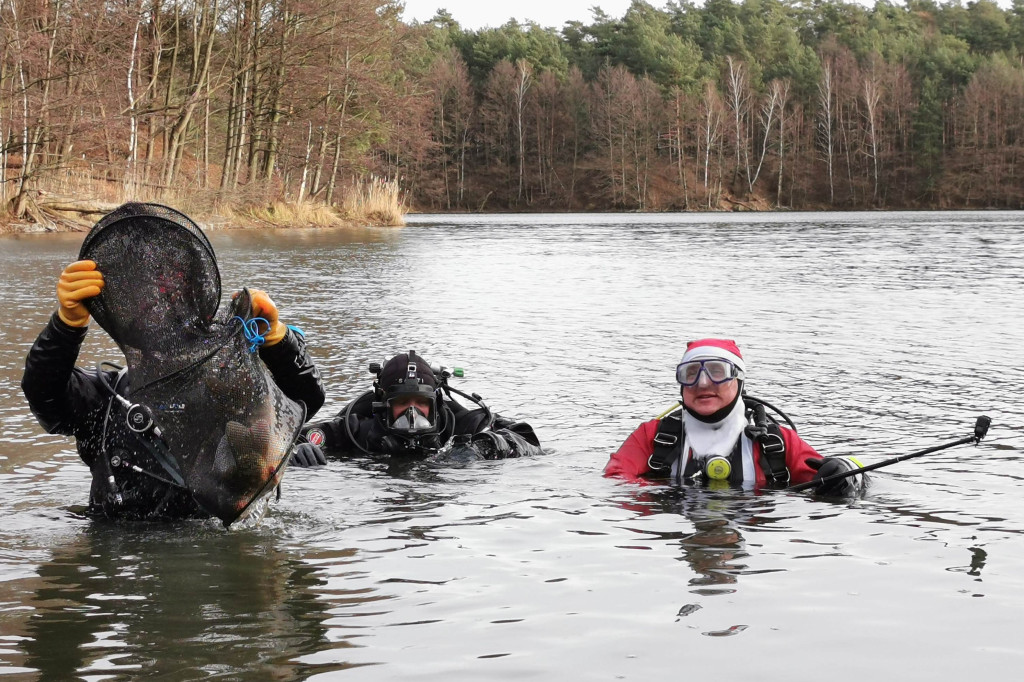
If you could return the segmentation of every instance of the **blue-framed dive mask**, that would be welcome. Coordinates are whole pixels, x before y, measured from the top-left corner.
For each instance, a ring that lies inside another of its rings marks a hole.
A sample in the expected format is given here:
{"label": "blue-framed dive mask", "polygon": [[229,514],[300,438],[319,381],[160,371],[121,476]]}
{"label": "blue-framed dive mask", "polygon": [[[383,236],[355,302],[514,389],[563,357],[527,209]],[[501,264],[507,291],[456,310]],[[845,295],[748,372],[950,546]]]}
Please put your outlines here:
{"label": "blue-framed dive mask", "polygon": [[676,369],[676,380],[684,387],[694,386],[699,382],[702,371],[711,382],[717,385],[727,382],[733,379],[742,379],[744,375],[743,371],[730,361],[716,358],[708,358],[679,363]]}

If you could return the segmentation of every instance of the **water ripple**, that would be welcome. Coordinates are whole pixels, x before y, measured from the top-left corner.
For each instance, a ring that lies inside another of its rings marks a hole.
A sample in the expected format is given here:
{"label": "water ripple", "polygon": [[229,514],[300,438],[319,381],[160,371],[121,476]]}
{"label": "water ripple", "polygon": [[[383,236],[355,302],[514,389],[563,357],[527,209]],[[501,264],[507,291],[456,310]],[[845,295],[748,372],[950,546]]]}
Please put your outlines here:
{"label": "water ripple", "polygon": [[[369,387],[368,363],[410,347],[443,364],[466,367],[459,389],[481,393],[495,411],[530,421],[550,451],[545,457],[450,469],[355,459],[287,473],[282,495],[259,526],[225,531],[215,523],[112,526],[81,517],[89,476],[67,439],[42,434],[19,392],[25,353],[53,309],[53,281],[78,250],[81,235],[0,238],[0,292],[10,315],[0,330],[0,470],[5,516],[0,531],[0,667],[52,679],[163,674],[178,679],[269,676],[285,679],[632,679],[660,675],[685,657],[688,674],[720,674],[724,653],[735,677],[754,676],[781,650],[800,650],[803,665],[846,681],[895,667],[913,679],[950,679],[1018,664],[1014,624],[1024,601],[1023,410],[1016,350],[1023,347],[1024,213],[966,213],[414,216],[405,228],[212,233],[227,292],[246,286],[270,290],[288,321],[303,327],[329,389],[326,416]],[[737,338],[748,362],[748,391],[785,408],[820,452],[879,460],[968,436],[979,413],[993,417],[990,437],[979,446],[955,448],[879,470],[865,499],[828,504],[801,495],[640,487],[599,477],[604,461],[636,424],[665,410],[678,395],[672,372],[686,340],[707,334]],[[91,331],[79,362],[86,367],[119,355],[99,329]],[[872,651],[863,665],[846,653]]]}

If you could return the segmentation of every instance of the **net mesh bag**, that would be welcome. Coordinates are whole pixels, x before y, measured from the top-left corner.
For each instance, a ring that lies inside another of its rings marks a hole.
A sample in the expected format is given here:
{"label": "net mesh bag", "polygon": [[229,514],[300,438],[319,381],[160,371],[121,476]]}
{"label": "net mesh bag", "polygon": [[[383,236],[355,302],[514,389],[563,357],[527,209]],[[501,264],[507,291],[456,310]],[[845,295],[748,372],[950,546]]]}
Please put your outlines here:
{"label": "net mesh bag", "polygon": [[241,517],[254,503],[276,487],[284,473],[290,451],[304,419],[304,406],[284,396],[243,331],[243,321],[252,318],[250,294],[245,289],[218,315],[221,292],[220,277],[212,247],[200,228],[183,214],[161,205],[130,203],[120,207],[97,223],[83,241],[79,258],[95,261],[106,282],[100,295],[86,301],[91,314],[120,347],[127,361],[131,402],[147,406],[153,415],[163,444],[181,472],[187,488],[202,508],[228,525]]}

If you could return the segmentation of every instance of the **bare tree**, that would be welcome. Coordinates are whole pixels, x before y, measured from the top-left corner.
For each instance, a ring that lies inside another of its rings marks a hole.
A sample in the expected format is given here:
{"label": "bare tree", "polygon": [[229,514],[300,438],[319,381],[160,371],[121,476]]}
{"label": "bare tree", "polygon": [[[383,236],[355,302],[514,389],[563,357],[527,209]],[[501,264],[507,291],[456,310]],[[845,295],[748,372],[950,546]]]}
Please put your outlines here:
{"label": "bare tree", "polygon": [[822,65],[822,75],[818,85],[818,101],[817,124],[816,128],[822,156],[826,164],[830,204],[834,204],[835,199],[834,178],[834,122],[835,96],[833,79],[834,71],[831,60],[826,59]]}
{"label": "bare tree", "polygon": [[[465,194],[465,162],[469,139],[470,124],[473,112],[473,96],[467,68],[460,54],[453,48],[435,61],[427,75],[427,83],[431,90],[434,109],[433,124],[433,134],[438,144],[446,208],[463,205]],[[454,197],[450,181],[453,166],[456,179]]]}
{"label": "bare tree", "polygon": [[576,66],[570,69],[565,86],[565,101],[567,109],[567,117],[569,124],[567,146],[569,152],[570,160],[568,199],[568,208],[574,208],[576,204],[576,191],[581,159],[584,153],[591,126],[591,112],[590,99],[588,95],[588,87],[584,80],[582,73]]}
{"label": "bare tree", "polygon": [[136,165],[138,154],[138,122],[137,101],[135,91],[135,71],[139,48],[139,38],[144,16],[141,5],[134,8],[136,16],[132,33],[131,49],[129,55],[126,82],[127,97],[128,103],[127,107],[129,119],[129,132],[126,167],[123,182],[126,189],[134,187],[137,181],[136,174]]}
{"label": "bare tree", "polygon": [[516,67],[506,60],[501,60],[492,70],[485,85],[481,110],[481,124],[483,128],[483,134],[485,165],[499,171],[504,176],[506,188],[506,200],[511,202],[511,166],[515,156],[515,140],[516,112],[515,92],[517,77]]}
{"label": "bare tree", "polygon": [[863,91],[864,115],[867,138],[867,154],[871,162],[872,180],[872,203],[877,206],[879,199],[879,145],[877,124],[879,102],[881,97],[879,84],[873,72],[869,72],[863,79]]}
{"label": "bare tree", "polygon": [[[54,58],[59,28],[62,22],[63,0],[53,0],[53,4],[44,3],[41,17],[25,17],[24,25],[19,15],[16,1],[10,3],[14,36],[13,43],[16,53],[16,67],[21,90],[22,122],[21,138],[22,164],[13,210],[14,215],[19,218],[25,216],[30,185],[35,176],[37,164],[45,164],[45,159],[39,159],[45,153],[44,144],[50,137],[50,103],[51,87],[54,80]],[[44,51],[37,72],[30,75],[27,60],[33,51],[26,46],[25,33],[33,24],[38,27]],[[30,88],[39,91],[30,108]]]}
{"label": "bare tree", "polygon": [[750,162],[746,164],[748,192],[752,192],[755,184],[761,172],[770,142],[770,136],[775,118],[781,116],[781,109],[783,105],[780,88],[769,86],[768,92],[762,101],[758,114],[758,120],[762,134],[759,156],[756,167],[751,173]]}
{"label": "bare tree", "polygon": [[[784,162],[786,145],[786,132],[785,128],[786,118],[785,113],[789,97],[790,83],[788,79],[773,79],[769,85],[769,97],[778,104],[778,167],[776,189],[776,205],[782,205],[782,191]],[[767,147],[768,135],[766,134],[765,143]]]}
{"label": "bare tree", "polygon": [[524,59],[518,59],[515,65],[516,77],[513,94],[515,109],[516,133],[518,145],[518,159],[519,165],[517,203],[522,201],[525,175],[525,142],[524,113],[526,102],[526,97],[532,83],[532,66]]}
{"label": "bare tree", "polygon": [[[181,99],[176,103],[174,115],[169,125],[168,141],[165,156],[164,186],[169,186],[173,183],[184,151],[184,146],[190,123],[197,107],[202,101],[207,88],[214,46],[216,30],[220,21],[220,9],[219,0],[193,0],[193,13],[189,21],[191,32],[191,51]],[[179,30],[181,22],[176,22]]]}
{"label": "bare tree", "polygon": [[734,139],[735,161],[733,175],[733,189],[737,189],[737,181],[741,173],[745,173],[747,186],[752,187],[749,157],[749,144],[745,133],[746,121],[750,111],[750,101],[749,80],[745,65],[731,56],[726,56],[727,67],[726,82],[726,100],[732,115],[734,126]]}
{"label": "bare tree", "polygon": [[708,207],[713,205],[713,196],[720,192],[721,186],[720,165],[716,183],[712,185],[711,172],[711,163],[712,155],[721,155],[721,128],[724,116],[724,109],[718,92],[713,82],[709,81],[705,83],[702,99],[699,106],[700,114],[699,156],[701,146],[703,151],[702,162],[703,187]]}
{"label": "bare tree", "polygon": [[683,208],[689,208],[689,191],[685,169],[685,156],[687,132],[686,128],[687,98],[683,90],[678,87],[674,87],[671,92],[671,99],[673,115],[668,134],[670,154],[670,161],[674,160],[676,180],[683,192]]}

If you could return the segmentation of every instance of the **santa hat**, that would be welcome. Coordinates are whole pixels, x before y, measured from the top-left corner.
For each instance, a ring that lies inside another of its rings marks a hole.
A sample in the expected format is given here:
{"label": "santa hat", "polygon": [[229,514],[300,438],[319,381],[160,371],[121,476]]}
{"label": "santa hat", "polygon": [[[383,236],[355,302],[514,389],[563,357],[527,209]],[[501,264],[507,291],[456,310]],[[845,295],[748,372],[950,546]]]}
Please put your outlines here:
{"label": "santa hat", "polygon": [[739,349],[734,340],[725,339],[703,339],[687,342],[687,347],[681,362],[687,362],[699,359],[715,358],[729,361],[745,372],[745,364]]}

